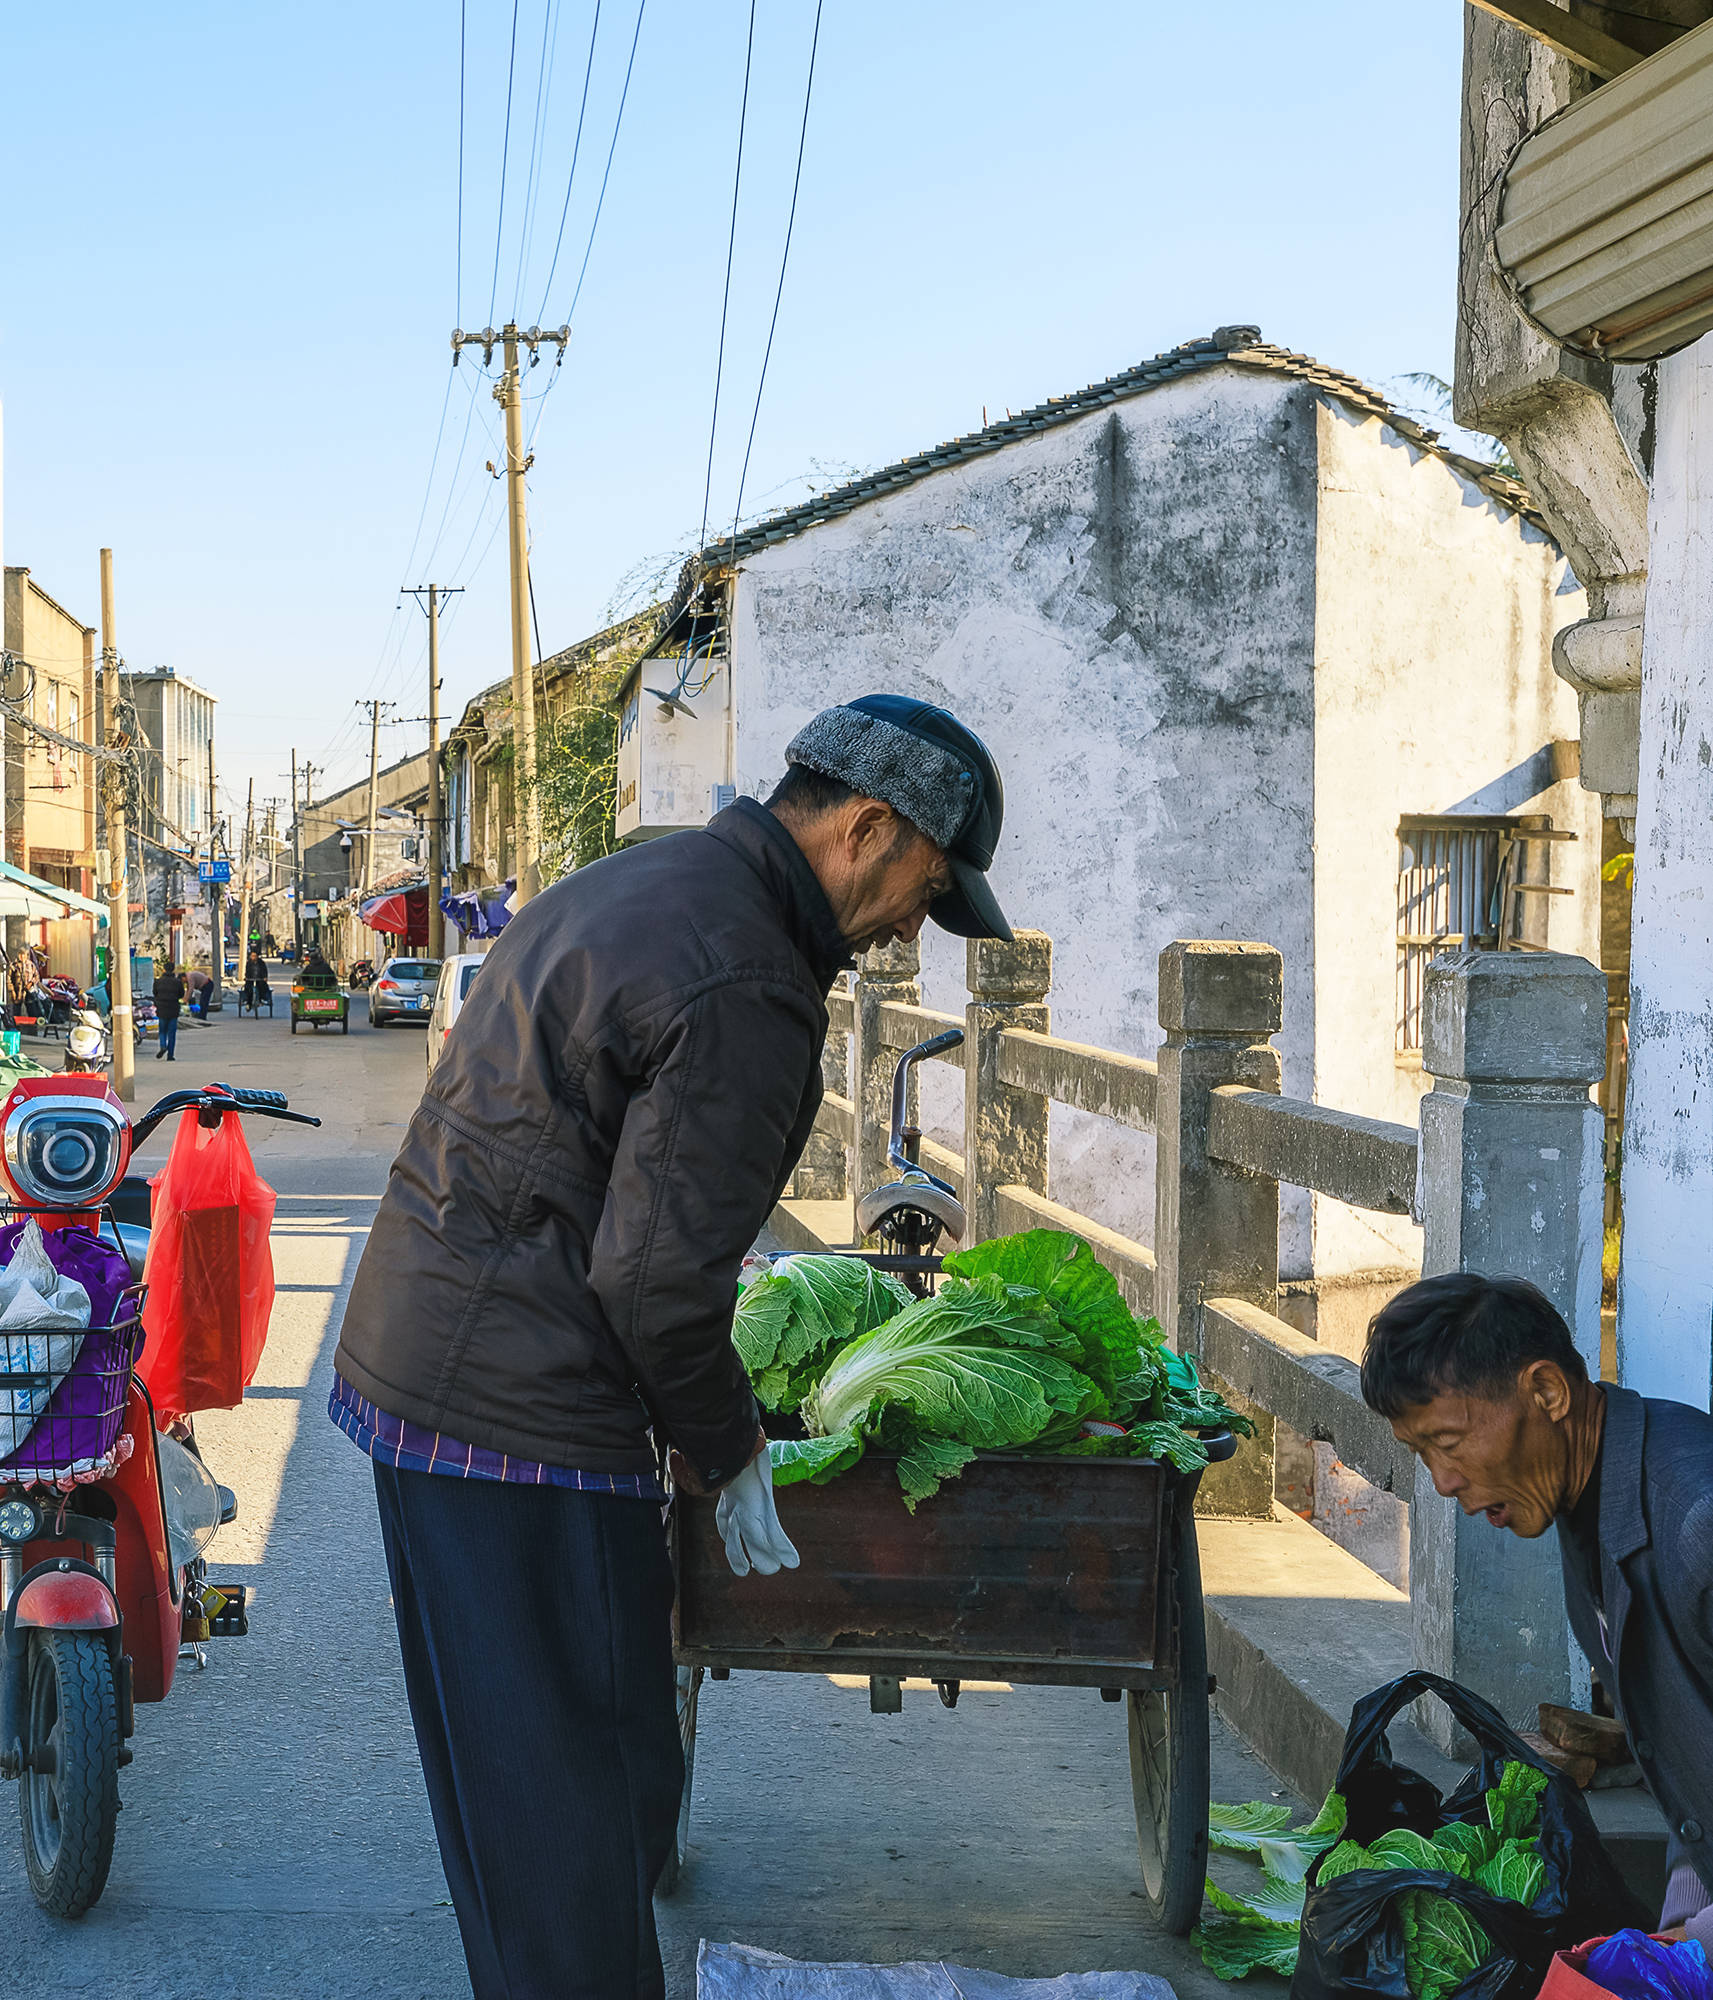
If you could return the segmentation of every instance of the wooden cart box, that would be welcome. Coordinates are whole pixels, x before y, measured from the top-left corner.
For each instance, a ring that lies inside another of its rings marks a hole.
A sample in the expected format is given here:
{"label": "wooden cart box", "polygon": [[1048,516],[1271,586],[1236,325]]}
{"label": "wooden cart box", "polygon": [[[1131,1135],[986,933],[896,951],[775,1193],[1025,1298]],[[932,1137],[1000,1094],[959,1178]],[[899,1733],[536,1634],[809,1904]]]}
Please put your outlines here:
{"label": "wooden cart box", "polygon": [[883,1676],[947,1679],[994,1677],[1023,1682],[1138,1688],[1169,1685],[1175,1678],[1172,1571],[1163,1534],[1179,1483],[1154,1461],[1005,1456],[981,1457],[911,1514],[904,1506],[894,1459],[875,1454],[825,1486],[796,1484],[776,1496],[782,1524],[802,1555],[802,1567],[787,1578],[738,1578],[730,1572],[710,1501],[677,1501],[677,1656],[684,1666],[824,1672],[835,1668]]}

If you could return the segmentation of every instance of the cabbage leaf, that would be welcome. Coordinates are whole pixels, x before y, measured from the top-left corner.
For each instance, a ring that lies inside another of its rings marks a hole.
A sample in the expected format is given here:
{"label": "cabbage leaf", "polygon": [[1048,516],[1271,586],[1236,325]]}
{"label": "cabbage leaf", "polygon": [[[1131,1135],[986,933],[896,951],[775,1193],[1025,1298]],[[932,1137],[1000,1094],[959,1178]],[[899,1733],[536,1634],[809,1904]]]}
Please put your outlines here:
{"label": "cabbage leaf", "polygon": [[1246,1802],[1237,1804],[1215,1803],[1209,1807],[1209,1830],[1211,1845],[1235,1851],[1255,1852],[1262,1837],[1284,1835],[1292,1816],[1291,1807],[1260,1802]]}
{"label": "cabbage leaf", "polygon": [[1493,1949],[1487,1934],[1460,1904],[1425,1889],[1405,1893],[1399,1900],[1404,1947],[1406,1981],[1415,2000],[1444,2000],[1480,1967]]}
{"label": "cabbage leaf", "polygon": [[1025,1287],[1040,1293],[1063,1327],[1077,1341],[1079,1364],[1109,1399],[1120,1380],[1136,1378],[1143,1367],[1143,1332],[1121,1293],[1115,1276],[1098,1262],[1088,1242],[1067,1232],[1040,1228],[979,1243],[944,1258],[944,1272],[964,1280],[996,1275],[1005,1285]]}
{"label": "cabbage leaf", "polygon": [[1076,1346],[1035,1292],[1009,1287],[990,1275],[970,1283],[955,1279],[838,1351],[801,1407],[811,1434],[863,1427],[888,1403],[902,1404],[926,1430],[981,1448],[999,1449],[1033,1440],[1055,1412],[1085,1411],[1095,1397],[1090,1381],[1062,1355]]}
{"label": "cabbage leaf", "polygon": [[787,1440],[775,1439],[769,1442],[772,1483],[777,1488],[805,1481],[824,1483],[857,1462],[863,1451],[863,1442],[853,1431],[845,1430],[829,1436]]}
{"label": "cabbage leaf", "polygon": [[1497,1897],[1531,1908],[1547,1887],[1545,1863],[1539,1853],[1522,1842],[1511,1841],[1504,1844],[1497,1854],[1476,1869],[1474,1880]]}
{"label": "cabbage leaf", "polygon": [[1301,1924],[1307,1887],[1302,1880],[1286,1882],[1263,1872],[1253,1890],[1234,1892],[1224,1887],[1209,1876],[1206,1882],[1206,1897],[1216,1910],[1229,1914],[1249,1915],[1280,1923]]}
{"label": "cabbage leaf", "polygon": [[1300,1924],[1279,1922],[1251,1916],[1219,1912],[1205,1916],[1191,1935],[1205,1964],[1219,1979],[1237,1980],[1256,1970],[1267,1970],[1289,1978],[1296,1970],[1300,1933]]}
{"label": "cabbage leaf", "polygon": [[1546,1770],[1514,1760],[1505,1763],[1498,1786],[1487,1790],[1485,1798],[1490,1825],[1501,1841],[1522,1838],[1535,1832],[1538,1822],[1539,1800],[1550,1781]]}

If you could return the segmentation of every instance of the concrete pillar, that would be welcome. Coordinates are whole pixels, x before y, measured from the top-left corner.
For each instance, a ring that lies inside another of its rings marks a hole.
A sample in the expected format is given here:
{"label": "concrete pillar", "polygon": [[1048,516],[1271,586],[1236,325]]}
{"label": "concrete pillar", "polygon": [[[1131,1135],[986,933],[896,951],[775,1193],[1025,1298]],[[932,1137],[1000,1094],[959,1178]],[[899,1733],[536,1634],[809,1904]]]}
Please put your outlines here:
{"label": "concrete pillar", "polygon": [[1659,364],[1658,427],[1650,524],[1652,556],[1642,668],[1642,754],[1635,843],[1629,1061],[1622,1181],[1624,1223],[1618,1325],[1620,1380],[1643,1393],[1709,1407],[1713,1359],[1713,844],[1713,484],[1703,477],[1713,466],[1713,339],[1705,338]]}
{"label": "concrete pillar", "polygon": [[[810,1135],[794,1175],[793,1186],[798,1198],[816,1200],[842,1200],[850,1195],[847,1150],[843,1139],[817,1125]],[[852,1099],[849,1039],[843,1031],[831,1031],[824,1046],[821,1064],[823,1087],[830,1094]]]}
{"label": "concrete pillar", "polygon": [[[879,1009],[887,1003],[920,1005],[919,945],[901,940],[861,955],[854,984],[855,1023],[852,1077],[855,1088],[856,1133],[853,1166],[853,1194],[858,1197],[897,1176],[887,1160],[893,1076],[899,1051],[886,1047],[880,1035]],[[914,1121],[916,1085],[912,1077],[907,1115]]]}
{"label": "concrete pillar", "polygon": [[[1269,1178],[1212,1160],[1207,1154],[1208,1092],[1216,1085],[1233,1084],[1276,1093],[1281,1089],[1281,1057],[1268,1040],[1282,1025],[1282,958],[1265,943],[1177,942],[1167,947],[1159,961],[1159,1020],[1167,1038],[1158,1056],[1155,1310],[1172,1347],[1198,1357],[1202,1346],[1201,1300],[1210,1296],[1234,1297],[1277,1311],[1279,1185]],[[1213,1468],[1203,1482],[1198,1505],[1207,1513],[1268,1515],[1273,1488],[1273,1424],[1263,1413],[1251,1411],[1258,1432],[1227,1465]]]}
{"label": "concrete pillar", "polygon": [[[1525,1278],[1540,1288],[1564,1316],[1592,1373],[1598,1374],[1600,1346],[1600,1258],[1603,1212],[1603,1118],[1588,1092],[1605,1070],[1606,1000],[1605,975],[1584,959],[1560,954],[1465,952],[1438,958],[1428,971],[1424,1015],[1424,1066],[1435,1082],[1421,1104],[1420,1202],[1424,1232],[1424,1277],[1458,1270]],[[1564,1702],[1574,1690],[1556,1537],[1527,1542],[1462,1514],[1419,1469],[1412,1515],[1411,1581],[1416,1663],[1475,1689],[1515,1725],[1531,1726],[1540,1701]],[[1422,1719],[1443,1748],[1456,1748],[1449,1718],[1436,1702]]]}
{"label": "concrete pillar", "polygon": [[968,941],[965,1067],[965,1204],[969,1219],[968,1242],[981,1242],[999,1233],[995,1208],[995,1189],[1017,1183],[1043,1195],[1048,1189],[1048,1100],[1039,1094],[1020,1091],[998,1081],[999,1034],[1007,1028],[1049,1033],[1049,1010],[1044,1003],[1051,984],[1051,938],[1041,931],[1018,931],[1012,944],[980,938]]}

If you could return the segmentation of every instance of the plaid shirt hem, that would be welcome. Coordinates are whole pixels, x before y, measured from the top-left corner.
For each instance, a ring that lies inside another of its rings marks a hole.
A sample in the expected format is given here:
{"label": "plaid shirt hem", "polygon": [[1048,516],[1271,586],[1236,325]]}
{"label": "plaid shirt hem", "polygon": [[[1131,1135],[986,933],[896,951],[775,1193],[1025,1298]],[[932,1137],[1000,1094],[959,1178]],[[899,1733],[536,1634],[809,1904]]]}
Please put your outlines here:
{"label": "plaid shirt hem", "polygon": [[593,1472],[532,1461],[458,1441],[387,1413],[361,1394],[335,1370],[328,1408],[330,1419],[368,1455],[397,1469],[521,1484],[544,1484],[567,1489],[659,1502],[665,1497],[655,1474]]}

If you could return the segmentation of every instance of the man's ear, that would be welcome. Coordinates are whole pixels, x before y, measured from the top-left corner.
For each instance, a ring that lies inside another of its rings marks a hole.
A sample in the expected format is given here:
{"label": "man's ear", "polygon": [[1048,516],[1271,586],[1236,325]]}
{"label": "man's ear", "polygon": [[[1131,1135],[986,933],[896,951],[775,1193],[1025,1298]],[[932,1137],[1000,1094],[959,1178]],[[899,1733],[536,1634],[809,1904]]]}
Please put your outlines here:
{"label": "man's ear", "polygon": [[1527,1364],[1518,1376],[1518,1389],[1526,1402],[1532,1402],[1550,1422],[1558,1422],[1568,1415],[1574,1403],[1572,1387],[1562,1368],[1554,1361],[1543,1358]]}
{"label": "man's ear", "polygon": [[863,797],[854,800],[846,830],[847,850],[854,861],[878,837],[890,837],[890,829],[894,816],[892,808],[881,801]]}

